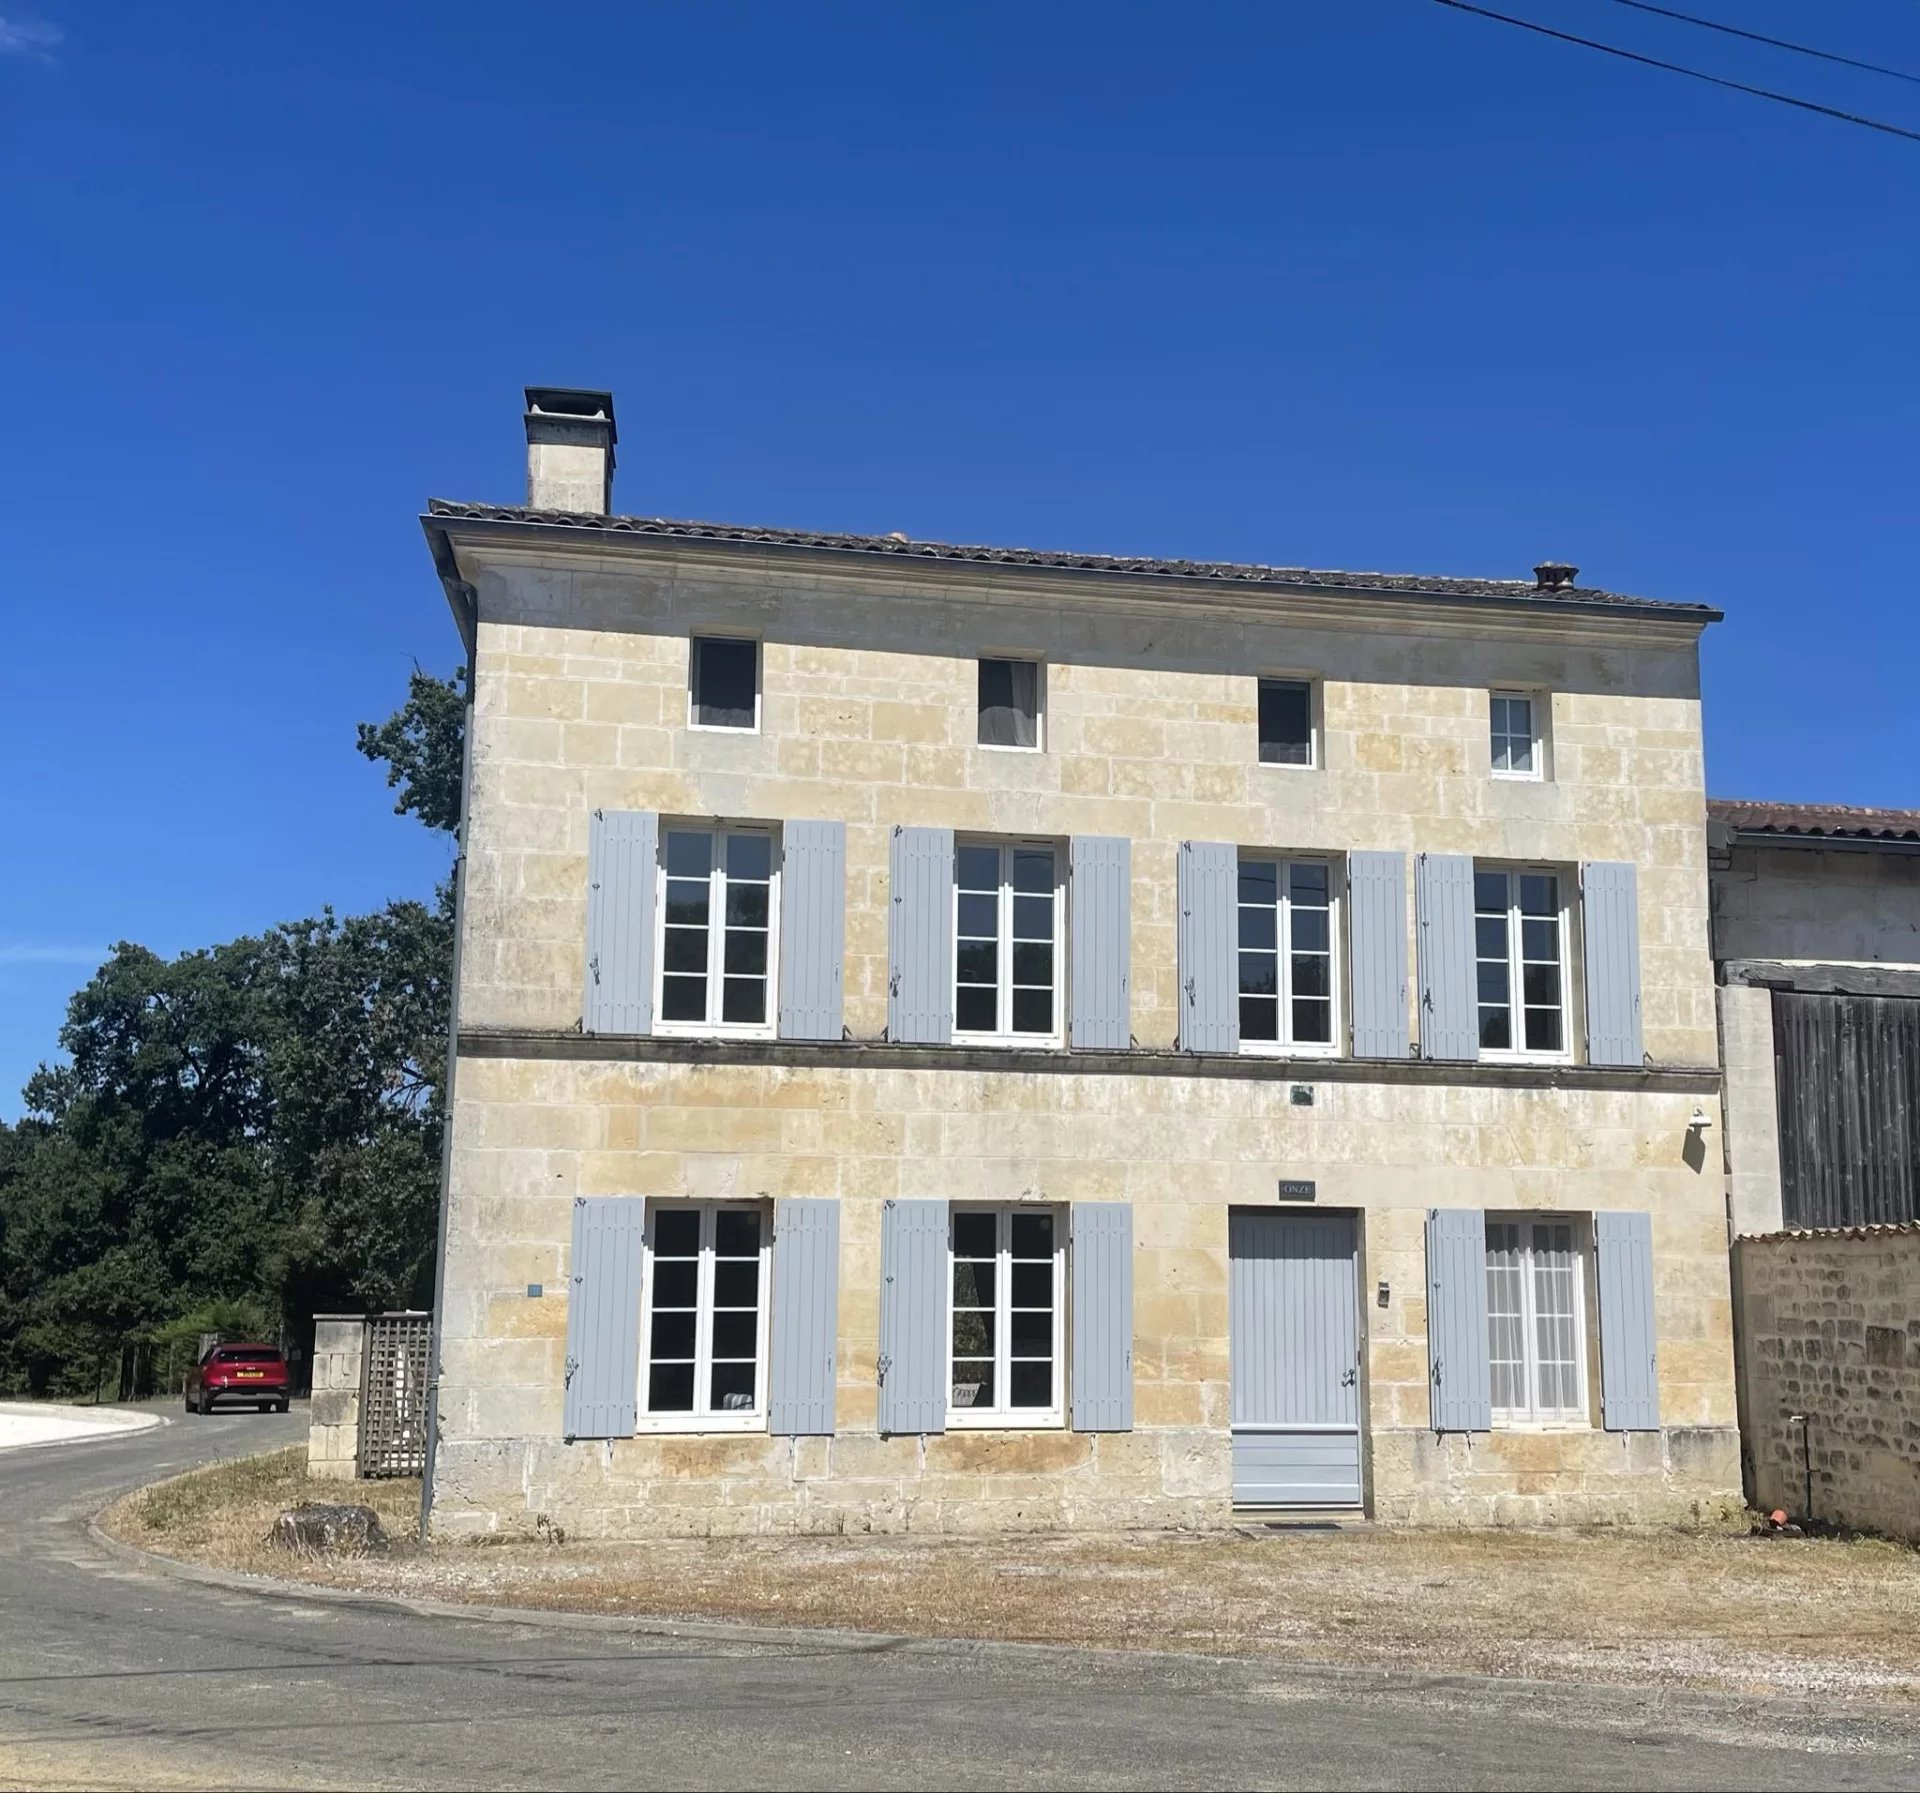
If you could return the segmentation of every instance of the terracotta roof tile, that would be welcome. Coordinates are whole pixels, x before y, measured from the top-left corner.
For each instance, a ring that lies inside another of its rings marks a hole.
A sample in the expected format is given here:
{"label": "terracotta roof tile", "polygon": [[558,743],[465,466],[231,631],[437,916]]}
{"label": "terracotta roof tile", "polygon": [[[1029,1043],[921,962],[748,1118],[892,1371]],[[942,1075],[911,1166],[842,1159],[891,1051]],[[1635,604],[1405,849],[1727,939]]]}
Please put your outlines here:
{"label": "terracotta roof tile", "polygon": [[1920,1236],[1920,1220],[1897,1223],[1877,1223],[1827,1227],[1784,1229],[1768,1233],[1739,1235],[1736,1242],[1769,1243],[1803,1240],[1813,1241],[1840,1238],[1863,1240],[1909,1236]]}
{"label": "terracotta roof tile", "polygon": [[1920,810],[1801,804],[1710,798],[1707,804],[1708,820],[1722,823],[1741,833],[1859,840],[1920,841]]}

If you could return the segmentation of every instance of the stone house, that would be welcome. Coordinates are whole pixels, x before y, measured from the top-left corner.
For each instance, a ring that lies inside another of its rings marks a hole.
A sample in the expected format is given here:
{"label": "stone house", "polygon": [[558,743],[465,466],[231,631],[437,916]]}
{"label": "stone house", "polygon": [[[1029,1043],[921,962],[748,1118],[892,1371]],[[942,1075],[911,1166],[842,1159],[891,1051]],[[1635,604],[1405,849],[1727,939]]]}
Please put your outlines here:
{"label": "stone house", "polygon": [[1733,1231],[1738,1390],[1747,1492],[1757,1506],[1920,1540],[1920,811],[1715,800],[1708,803],[1711,910],[1725,1070],[1726,1160]]}
{"label": "stone house", "polygon": [[1713,610],[1604,594],[1551,564],[1529,581],[1381,576],[1041,553],[610,515],[615,429],[607,394],[530,390],[527,507],[434,502],[422,522],[473,666],[452,1124],[440,1275],[429,1511],[441,1536],[560,1525],[577,1534],[1224,1524],[1237,1508],[1355,1509],[1395,1521],[1670,1520],[1737,1495],[1725,1192],[1701,1136],[1718,1102],[1696,646]]}
{"label": "stone house", "polygon": [[1714,800],[1708,805],[1712,930],[1726,1078],[1726,1155],[1733,1231],[1740,1236],[1830,1226],[1899,1225],[1920,1219],[1920,811]]}

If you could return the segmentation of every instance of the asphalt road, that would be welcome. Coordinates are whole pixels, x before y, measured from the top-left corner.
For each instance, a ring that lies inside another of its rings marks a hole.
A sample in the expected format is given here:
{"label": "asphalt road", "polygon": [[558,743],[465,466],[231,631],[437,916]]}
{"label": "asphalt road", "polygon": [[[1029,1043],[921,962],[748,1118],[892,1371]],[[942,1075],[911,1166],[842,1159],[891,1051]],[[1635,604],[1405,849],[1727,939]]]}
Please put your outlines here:
{"label": "asphalt road", "polygon": [[124,1438],[0,1454],[0,1785],[532,1788],[1471,1787],[1920,1787],[1920,1724],[1689,1696],[1288,1669],[1267,1664],[1009,1648],[890,1644],[854,1650],[702,1641],[445,1618],[214,1589],[124,1563],[88,1538],[86,1519],[119,1491],[193,1464],[298,1438],[305,1415],[192,1418]]}

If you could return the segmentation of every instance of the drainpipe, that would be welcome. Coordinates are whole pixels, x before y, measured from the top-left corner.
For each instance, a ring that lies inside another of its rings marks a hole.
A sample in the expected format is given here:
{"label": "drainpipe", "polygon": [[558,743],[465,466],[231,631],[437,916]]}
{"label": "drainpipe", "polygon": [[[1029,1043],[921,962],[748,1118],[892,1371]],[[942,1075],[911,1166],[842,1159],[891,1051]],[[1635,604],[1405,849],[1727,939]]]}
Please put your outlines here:
{"label": "drainpipe", "polygon": [[[438,1410],[447,1277],[450,1193],[464,917],[473,745],[477,654],[468,629],[462,629],[468,651],[459,819],[454,874],[454,939],[449,1000],[449,1023],[443,1087],[444,1116],[434,1277],[425,1399],[426,1431],[419,1527],[420,1542],[427,1540],[433,1500],[440,1425]],[[467,606],[474,605],[472,587],[462,587]],[[466,612],[477,624],[477,606]]]}

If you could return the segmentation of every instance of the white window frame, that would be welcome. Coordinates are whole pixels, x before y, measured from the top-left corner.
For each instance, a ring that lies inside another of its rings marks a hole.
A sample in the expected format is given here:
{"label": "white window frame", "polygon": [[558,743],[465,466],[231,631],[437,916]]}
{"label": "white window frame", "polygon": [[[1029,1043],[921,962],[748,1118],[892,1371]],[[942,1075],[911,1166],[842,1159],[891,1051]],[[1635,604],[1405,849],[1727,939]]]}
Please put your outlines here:
{"label": "white window frame", "polygon": [[[1062,1429],[1065,1425],[1066,1399],[1065,1345],[1067,1209],[1049,1204],[953,1203],[949,1210],[944,1337],[949,1429],[1018,1430]],[[952,1399],[954,1356],[953,1349],[954,1219],[963,1214],[996,1215],[994,1375],[1001,1404],[989,1409],[954,1406]],[[1052,1403],[1046,1408],[1006,1406],[1010,1392],[1012,1287],[1011,1228],[1016,1213],[1049,1213],[1053,1223],[1052,1292]]]}
{"label": "white window frame", "polygon": [[[975,746],[984,751],[1013,753],[1025,755],[1045,752],[1047,747],[1048,663],[1030,655],[985,653],[978,656],[975,669],[976,685]],[[1031,747],[1009,744],[982,742],[978,740],[979,724],[978,687],[979,665],[987,660],[1032,665],[1036,668],[1035,689],[1035,743]]]}
{"label": "white window frame", "polygon": [[[949,994],[956,1021],[952,1036],[954,1044],[1044,1049],[1061,1047],[1065,1040],[1065,954],[1067,855],[1060,842],[1048,839],[958,834],[955,840],[955,869],[948,931],[954,954]],[[1014,889],[1012,879],[1012,853],[1018,849],[1046,849],[1054,856],[1052,1025],[1046,1034],[1020,1033],[1012,1030]],[[997,849],[1001,855],[999,887],[996,1028],[992,1031],[967,1031],[958,1027],[958,981],[959,910],[962,887],[958,872],[958,853],[964,847]]]}
{"label": "white window frame", "polygon": [[[1546,778],[1547,746],[1545,716],[1549,700],[1544,693],[1516,688],[1495,688],[1489,692],[1489,758],[1491,777],[1504,781],[1543,782]],[[1494,764],[1494,744],[1496,740],[1516,741],[1521,738],[1508,729],[1494,727],[1494,704],[1522,702],[1528,705],[1528,747],[1530,766],[1525,770],[1503,769]]]}
{"label": "white window frame", "polygon": [[[1300,673],[1270,672],[1257,675],[1256,683],[1255,726],[1255,763],[1264,769],[1284,773],[1319,771],[1322,764],[1322,682],[1318,677]],[[1309,756],[1305,762],[1270,761],[1262,757],[1258,715],[1259,687],[1271,684],[1304,686],[1307,690],[1309,726],[1308,736]]]}
{"label": "white window frame", "polygon": [[[650,1433],[733,1433],[766,1431],[769,1414],[771,1271],[773,1225],[771,1205],[761,1201],[647,1200],[645,1217],[636,1432]],[[721,1211],[752,1212],[761,1216],[756,1339],[755,1406],[752,1410],[710,1412],[700,1410],[710,1402],[716,1219]],[[654,1245],[657,1216],[664,1211],[697,1211],[701,1217],[695,1317],[694,1410],[651,1412],[647,1404],[650,1393],[651,1339],[655,1285]]]}
{"label": "white window frame", "polygon": [[[653,1006],[655,1033],[662,1036],[752,1039],[777,1037],[782,836],[778,825],[733,823],[712,819],[662,818],[658,825],[658,856],[655,871]],[[715,843],[709,873],[707,1004],[709,1017],[721,1013],[724,1000],[725,903],[725,840],[734,836],[760,836],[769,839],[768,934],[765,1019],[757,1023],[727,1022],[719,1019],[671,1020],[664,1018],[668,882],[666,837],[673,832],[711,834]]]}
{"label": "white window frame", "polygon": [[[737,737],[760,734],[762,725],[763,693],[763,645],[759,638],[716,631],[701,631],[689,635],[687,706],[686,722],[689,730]],[[698,719],[697,681],[699,656],[699,644],[704,641],[749,644],[754,649],[754,691],[753,722],[751,727],[704,723]]]}
{"label": "white window frame", "polygon": [[[1522,1366],[1528,1397],[1524,1407],[1492,1407],[1492,1423],[1500,1429],[1590,1429],[1592,1421],[1588,1358],[1587,1275],[1591,1236],[1582,1216],[1561,1212],[1487,1212],[1484,1225],[1515,1225],[1520,1229]],[[1568,1225],[1571,1235],[1575,1405],[1564,1407],[1545,1407],[1539,1401],[1540,1368],[1535,1250],[1531,1229],[1537,1224]],[[1491,1248],[1483,1241],[1483,1275],[1490,1273],[1485,1261]]]}
{"label": "white window frame", "polygon": [[[1493,1062],[1571,1063],[1574,1059],[1570,908],[1571,888],[1568,872],[1558,866],[1474,860],[1473,874],[1500,874],[1508,879],[1507,926],[1508,1012],[1511,1038],[1520,1043],[1505,1049],[1478,1045],[1479,1058]],[[1556,879],[1561,1048],[1554,1050],[1525,1047],[1524,950],[1524,920],[1546,918],[1522,916],[1519,879],[1526,875],[1548,876]],[[1480,913],[1476,883],[1473,906],[1475,929],[1474,1026],[1476,1043],[1479,1035],[1478,922]]]}
{"label": "white window frame", "polygon": [[[1277,918],[1279,1040],[1274,1042],[1247,1040],[1242,1034],[1241,1049],[1243,1054],[1282,1057],[1338,1057],[1342,1055],[1343,991],[1341,974],[1342,908],[1339,868],[1334,857],[1314,854],[1288,854],[1243,848],[1238,861],[1255,861],[1277,867]],[[1330,1039],[1326,1042],[1292,1042],[1292,904],[1289,886],[1289,871],[1297,864],[1325,869],[1328,885]],[[1235,1013],[1238,1018],[1239,916],[1237,861],[1235,896]]]}

